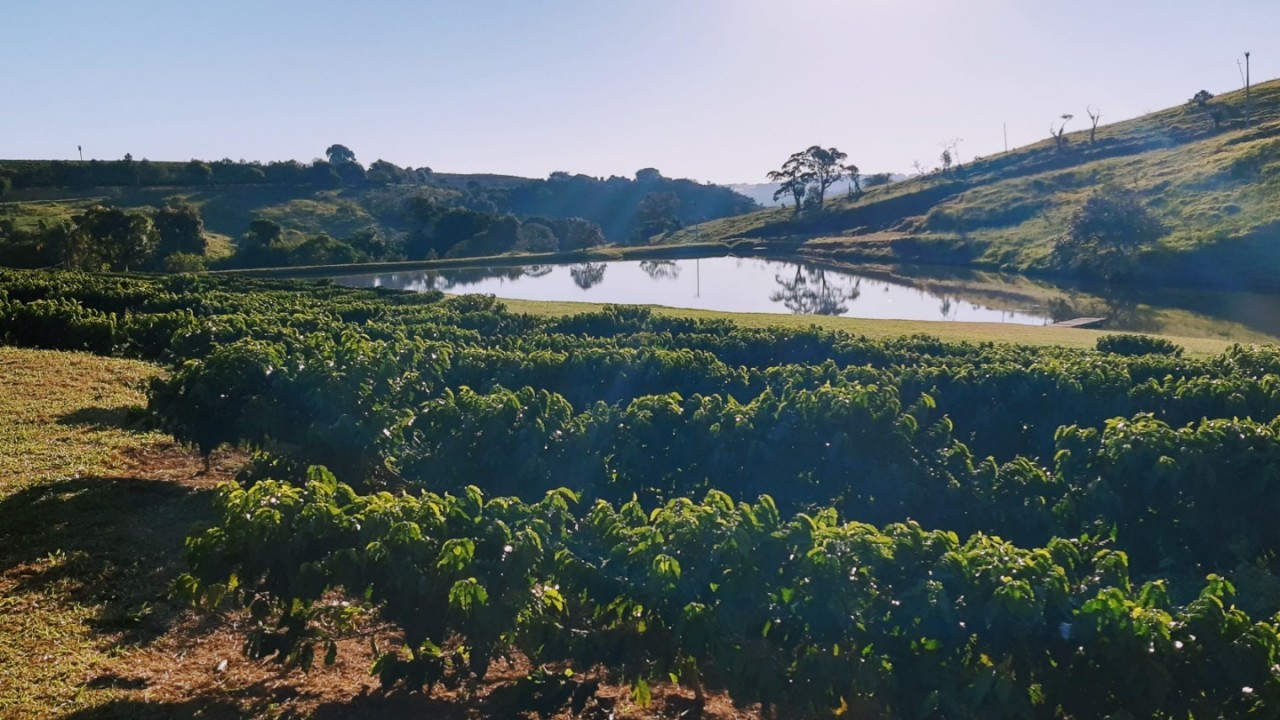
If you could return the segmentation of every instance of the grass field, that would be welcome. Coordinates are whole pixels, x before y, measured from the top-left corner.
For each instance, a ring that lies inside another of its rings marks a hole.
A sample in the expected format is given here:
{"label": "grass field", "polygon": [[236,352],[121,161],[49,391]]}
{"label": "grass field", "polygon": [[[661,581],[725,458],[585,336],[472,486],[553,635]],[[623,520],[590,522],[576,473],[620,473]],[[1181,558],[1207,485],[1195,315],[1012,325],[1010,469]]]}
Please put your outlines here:
{"label": "grass field", "polygon": [[[1093,348],[1098,337],[1109,333],[1105,331],[1014,324],[937,321],[888,320],[820,316],[755,313],[730,313],[705,310],[669,308],[654,306],[656,312],[667,315],[698,318],[730,319],[746,327],[808,327],[812,325],[875,339],[915,334],[928,334],[947,341],[968,342],[998,342],[1045,346],[1054,345],[1075,348]],[[532,301],[503,299],[503,303],[513,311],[542,316],[565,315],[601,309],[602,305],[588,303]],[[1219,353],[1232,344],[1224,340],[1162,335],[1182,346],[1192,355],[1207,355]]]}

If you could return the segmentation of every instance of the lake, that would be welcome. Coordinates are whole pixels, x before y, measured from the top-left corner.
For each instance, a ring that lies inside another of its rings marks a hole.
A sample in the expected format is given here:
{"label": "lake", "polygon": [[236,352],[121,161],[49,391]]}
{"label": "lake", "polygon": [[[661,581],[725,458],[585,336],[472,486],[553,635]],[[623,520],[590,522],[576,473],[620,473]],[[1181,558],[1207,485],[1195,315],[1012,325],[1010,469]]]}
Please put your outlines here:
{"label": "lake", "polygon": [[550,265],[440,269],[336,277],[334,282],[355,287],[387,287],[417,291],[438,290],[450,293],[480,293],[508,299],[654,305],[736,312],[830,315],[865,318],[1042,325],[1078,317],[1106,317],[1109,329],[1231,339],[1250,342],[1275,341],[1280,335],[1280,296],[1243,293],[1203,293],[1165,290],[1105,296],[1017,276],[949,269],[887,269],[758,258],[718,257],[696,259],[621,261]]}

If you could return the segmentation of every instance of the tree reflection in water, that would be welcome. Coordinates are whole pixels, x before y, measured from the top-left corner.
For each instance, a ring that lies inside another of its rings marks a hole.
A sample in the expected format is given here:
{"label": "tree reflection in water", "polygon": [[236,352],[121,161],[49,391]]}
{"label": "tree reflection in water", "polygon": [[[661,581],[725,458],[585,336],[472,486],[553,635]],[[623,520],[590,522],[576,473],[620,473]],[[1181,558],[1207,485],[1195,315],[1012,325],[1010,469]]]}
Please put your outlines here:
{"label": "tree reflection in water", "polygon": [[600,283],[603,279],[605,271],[608,266],[604,263],[585,263],[571,266],[569,271],[574,283],[584,290],[588,289]]}
{"label": "tree reflection in water", "polygon": [[554,266],[545,264],[541,265],[535,265],[525,266],[523,269],[523,275],[530,277],[542,277],[549,274],[554,271]]}
{"label": "tree reflection in water", "polygon": [[651,278],[655,280],[678,279],[682,268],[674,261],[670,260],[646,260],[639,263],[640,268]]}
{"label": "tree reflection in water", "polygon": [[860,278],[856,279],[851,286],[844,286],[837,281],[829,280],[825,270],[797,265],[794,277],[788,279],[781,275],[776,275],[775,279],[780,287],[769,296],[773,302],[780,302],[795,314],[826,315],[840,315],[848,311],[847,301],[855,300],[861,295]]}

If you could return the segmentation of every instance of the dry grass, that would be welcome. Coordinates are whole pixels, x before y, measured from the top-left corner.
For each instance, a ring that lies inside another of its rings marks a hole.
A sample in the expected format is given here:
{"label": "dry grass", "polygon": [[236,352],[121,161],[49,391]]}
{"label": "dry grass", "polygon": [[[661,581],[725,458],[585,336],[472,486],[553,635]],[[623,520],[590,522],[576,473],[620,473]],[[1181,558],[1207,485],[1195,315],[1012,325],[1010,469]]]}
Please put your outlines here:
{"label": "dry grass", "polygon": [[115,450],[159,440],[159,435],[141,435],[128,429],[142,420],[143,384],[158,372],[155,367],[140,362],[106,359],[84,354],[0,348],[0,373],[4,390],[0,395],[0,500],[16,490],[46,480],[79,477],[106,470]]}

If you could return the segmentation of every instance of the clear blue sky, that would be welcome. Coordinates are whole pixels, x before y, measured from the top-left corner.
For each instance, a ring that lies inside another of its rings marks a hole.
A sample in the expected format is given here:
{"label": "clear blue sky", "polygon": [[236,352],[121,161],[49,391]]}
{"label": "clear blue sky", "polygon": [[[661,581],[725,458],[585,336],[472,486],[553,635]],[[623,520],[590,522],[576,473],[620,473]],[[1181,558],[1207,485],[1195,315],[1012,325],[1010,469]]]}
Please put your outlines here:
{"label": "clear blue sky", "polygon": [[75,158],[77,144],[98,158],[310,160],[334,142],[347,144],[365,164],[377,159],[445,172],[495,172],[540,177],[554,170],[622,176],[651,165],[669,176],[720,182],[758,182],[791,153],[813,144],[837,146],[866,171],[907,171],[915,160],[934,164],[944,141],[959,137],[962,160],[1002,149],[1001,124],[1007,121],[1010,147],[1046,137],[1050,123],[1065,111],[1077,116],[1068,129],[1084,128],[1086,104],[1101,108],[1106,123],[1182,102],[1203,87],[1217,93],[1241,86],[1236,61],[1250,49],[1254,82],[1280,76],[1280,3],[1273,0],[1080,0],[1064,3],[1017,0],[477,0],[464,1],[208,0],[0,0],[0,158]]}

